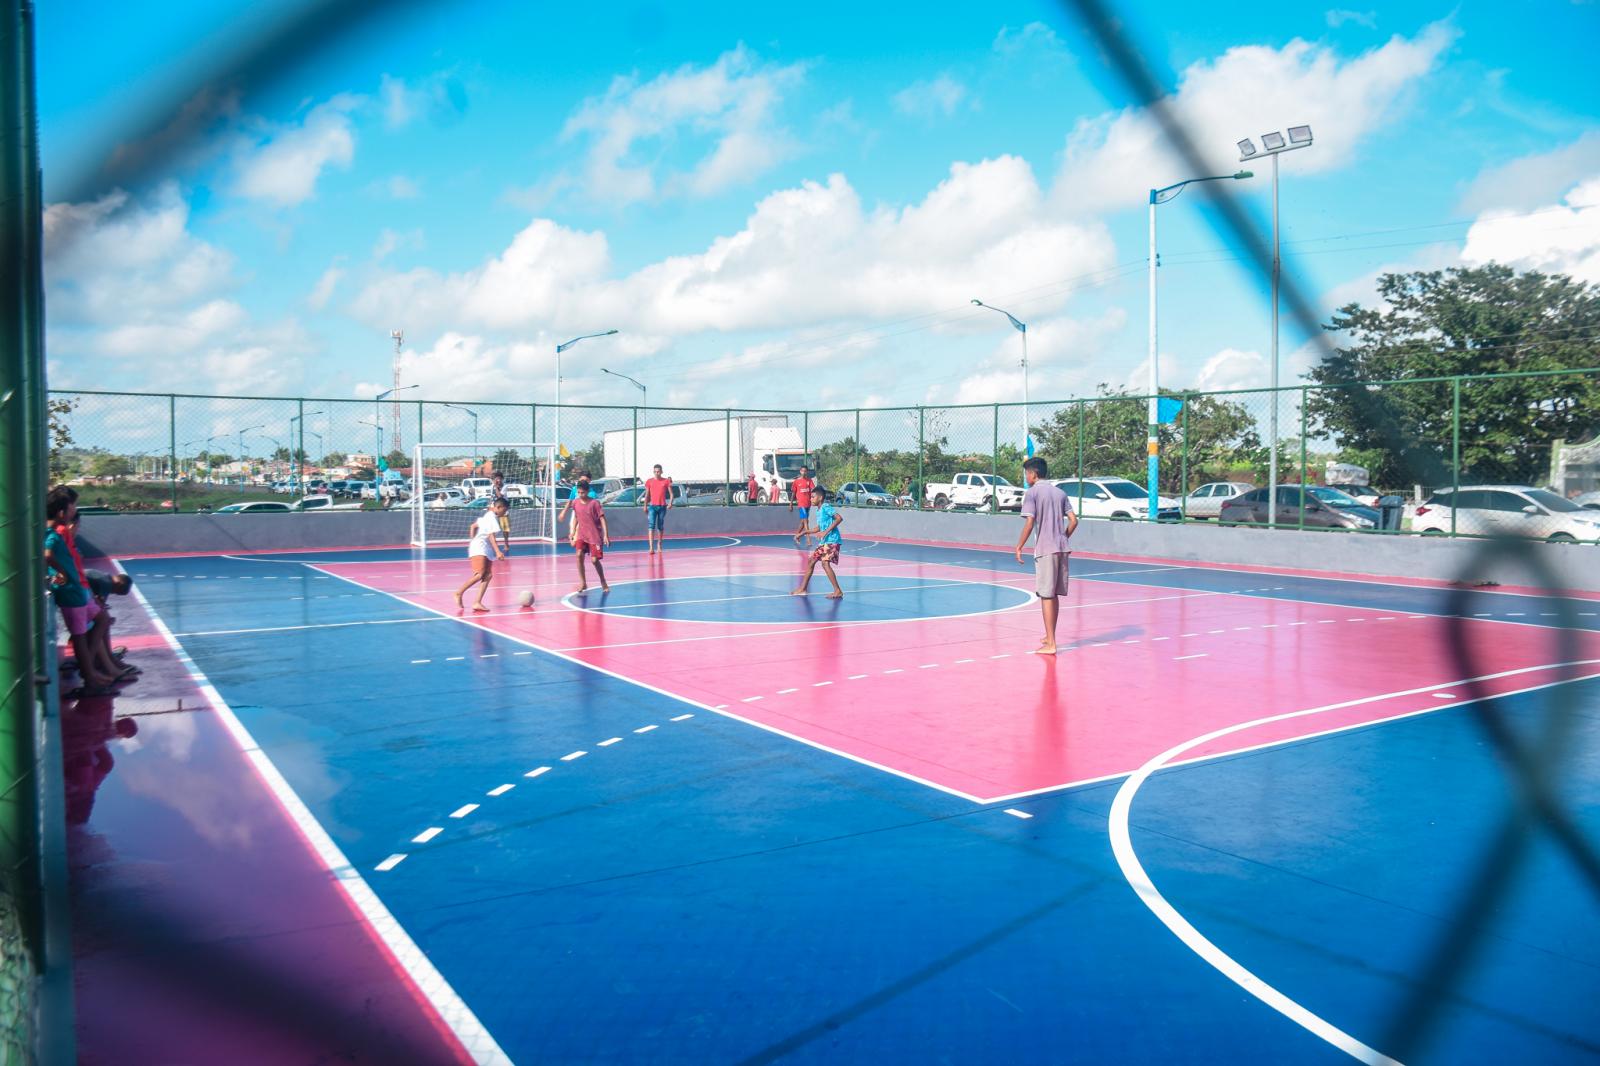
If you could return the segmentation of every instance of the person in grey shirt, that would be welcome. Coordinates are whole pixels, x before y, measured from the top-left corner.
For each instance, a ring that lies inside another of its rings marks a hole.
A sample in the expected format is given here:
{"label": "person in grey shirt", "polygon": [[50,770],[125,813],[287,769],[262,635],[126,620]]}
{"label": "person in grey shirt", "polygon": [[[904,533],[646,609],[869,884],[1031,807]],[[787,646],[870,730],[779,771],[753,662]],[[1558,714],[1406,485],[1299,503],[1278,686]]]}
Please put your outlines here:
{"label": "person in grey shirt", "polygon": [[1040,599],[1045,636],[1034,653],[1044,655],[1055,655],[1057,651],[1055,634],[1059,615],[1059,598],[1066,594],[1068,586],[1069,539],[1078,524],[1078,518],[1071,506],[1068,496],[1047,479],[1048,470],[1046,460],[1036,456],[1023,462],[1024,478],[1028,487],[1022,500],[1021,513],[1025,521],[1015,552],[1019,565],[1023,560],[1022,554],[1030,536],[1037,531],[1034,553],[1037,593]]}

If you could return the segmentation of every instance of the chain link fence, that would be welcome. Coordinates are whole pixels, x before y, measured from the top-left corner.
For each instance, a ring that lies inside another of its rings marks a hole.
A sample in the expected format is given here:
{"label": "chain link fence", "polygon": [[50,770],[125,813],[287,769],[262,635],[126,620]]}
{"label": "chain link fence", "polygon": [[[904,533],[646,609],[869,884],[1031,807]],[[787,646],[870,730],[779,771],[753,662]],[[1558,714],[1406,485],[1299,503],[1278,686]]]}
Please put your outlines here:
{"label": "chain link fence", "polygon": [[[1148,396],[1111,393],[1067,401],[820,411],[279,398],[53,392],[51,478],[77,485],[90,506],[131,513],[207,510],[238,502],[293,499],[337,481],[364,485],[390,469],[409,482],[414,443],[448,441],[461,446],[444,475],[430,467],[428,478],[482,476],[495,469],[495,445],[558,441],[563,479],[583,473],[625,489],[660,463],[696,504],[746,505],[753,477],[759,502],[784,501],[787,483],[807,464],[830,493],[844,489],[846,505],[966,509],[988,514],[1016,509],[1004,486],[1022,484],[1021,465],[1032,447],[1088,518],[1139,520],[1148,517],[1150,405]],[[1163,393],[1157,409],[1157,518],[1170,521],[1472,536],[1512,531],[1560,541],[1572,524],[1565,499],[1600,485],[1600,414],[1571,401],[1600,371],[1579,370],[1255,390]],[[1482,494],[1517,487],[1520,496]]]}

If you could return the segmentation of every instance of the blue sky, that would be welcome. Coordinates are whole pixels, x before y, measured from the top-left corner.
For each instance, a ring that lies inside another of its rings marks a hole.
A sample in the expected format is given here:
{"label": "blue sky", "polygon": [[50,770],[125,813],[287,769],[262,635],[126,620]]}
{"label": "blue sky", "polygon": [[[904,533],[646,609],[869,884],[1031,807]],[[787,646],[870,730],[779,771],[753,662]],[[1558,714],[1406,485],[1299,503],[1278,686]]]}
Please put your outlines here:
{"label": "blue sky", "polygon": [[[1016,334],[969,299],[1005,306],[1030,323],[1032,397],[1065,398],[1146,378],[1146,190],[1187,177],[1060,5],[810,4],[798,15],[764,5],[532,5],[484,2],[446,15],[414,4],[318,50],[269,86],[228,100],[206,135],[144,182],[50,209],[51,376],[53,386],[368,398],[389,382],[390,328],[407,331],[404,379],[421,398],[551,400],[555,341],[609,327],[622,332],[578,349],[567,366],[566,397],[585,403],[631,402],[633,392],[600,365],[644,379],[654,404],[810,407],[1021,399]],[[1325,310],[1370,295],[1378,271],[1497,260],[1600,279],[1600,98],[1590,74],[1600,6],[1561,0],[1520,4],[1387,4],[1381,11],[1279,3],[1130,5],[1120,11],[1219,172],[1236,169],[1235,139],[1310,121],[1318,142],[1281,160],[1286,267]],[[208,59],[252,35],[277,9],[172,1],[155,10],[68,2],[41,9],[39,75],[48,198],[92,175],[151,99],[192,84]],[[1267,289],[1210,228],[1202,198],[1188,194],[1161,208],[1161,369],[1167,385],[1232,388],[1267,384]],[[1264,165],[1252,182],[1229,183],[1265,224],[1269,186]],[[1305,337],[1284,331],[1286,375],[1306,365]]]}

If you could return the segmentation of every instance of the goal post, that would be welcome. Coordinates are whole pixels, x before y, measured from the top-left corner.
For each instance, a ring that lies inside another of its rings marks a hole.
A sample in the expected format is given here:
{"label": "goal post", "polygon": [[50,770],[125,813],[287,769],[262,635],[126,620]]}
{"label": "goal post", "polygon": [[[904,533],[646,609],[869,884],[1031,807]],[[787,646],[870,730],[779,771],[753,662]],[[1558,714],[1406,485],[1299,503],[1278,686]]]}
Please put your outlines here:
{"label": "goal post", "polygon": [[398,506],[411,512],[412,544],[420,549],[465,544],[470,540],[473,523],[489,512],[492,475],[501,474],[509,508],[506,515],[513,547],[518,541],[554,542],[556,521],[556,448],[554,444],[522,442],[424,442],[414,447],[412,469],[403,488],[410,493]]}

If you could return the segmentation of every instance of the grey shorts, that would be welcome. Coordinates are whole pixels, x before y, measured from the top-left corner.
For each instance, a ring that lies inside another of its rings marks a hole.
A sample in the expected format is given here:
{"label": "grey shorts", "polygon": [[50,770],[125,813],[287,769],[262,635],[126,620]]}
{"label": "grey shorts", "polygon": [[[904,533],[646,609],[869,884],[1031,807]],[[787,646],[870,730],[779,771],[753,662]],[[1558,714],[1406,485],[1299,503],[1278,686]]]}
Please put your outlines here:
{"label": "grey shorts", "polygon": [[1062,552],[1036,557],[1035,561],[1036,577],[1036,592],[1041,599],[1053,598],[1066,595],[1068,588],[1068,573],[1069,553]]}

